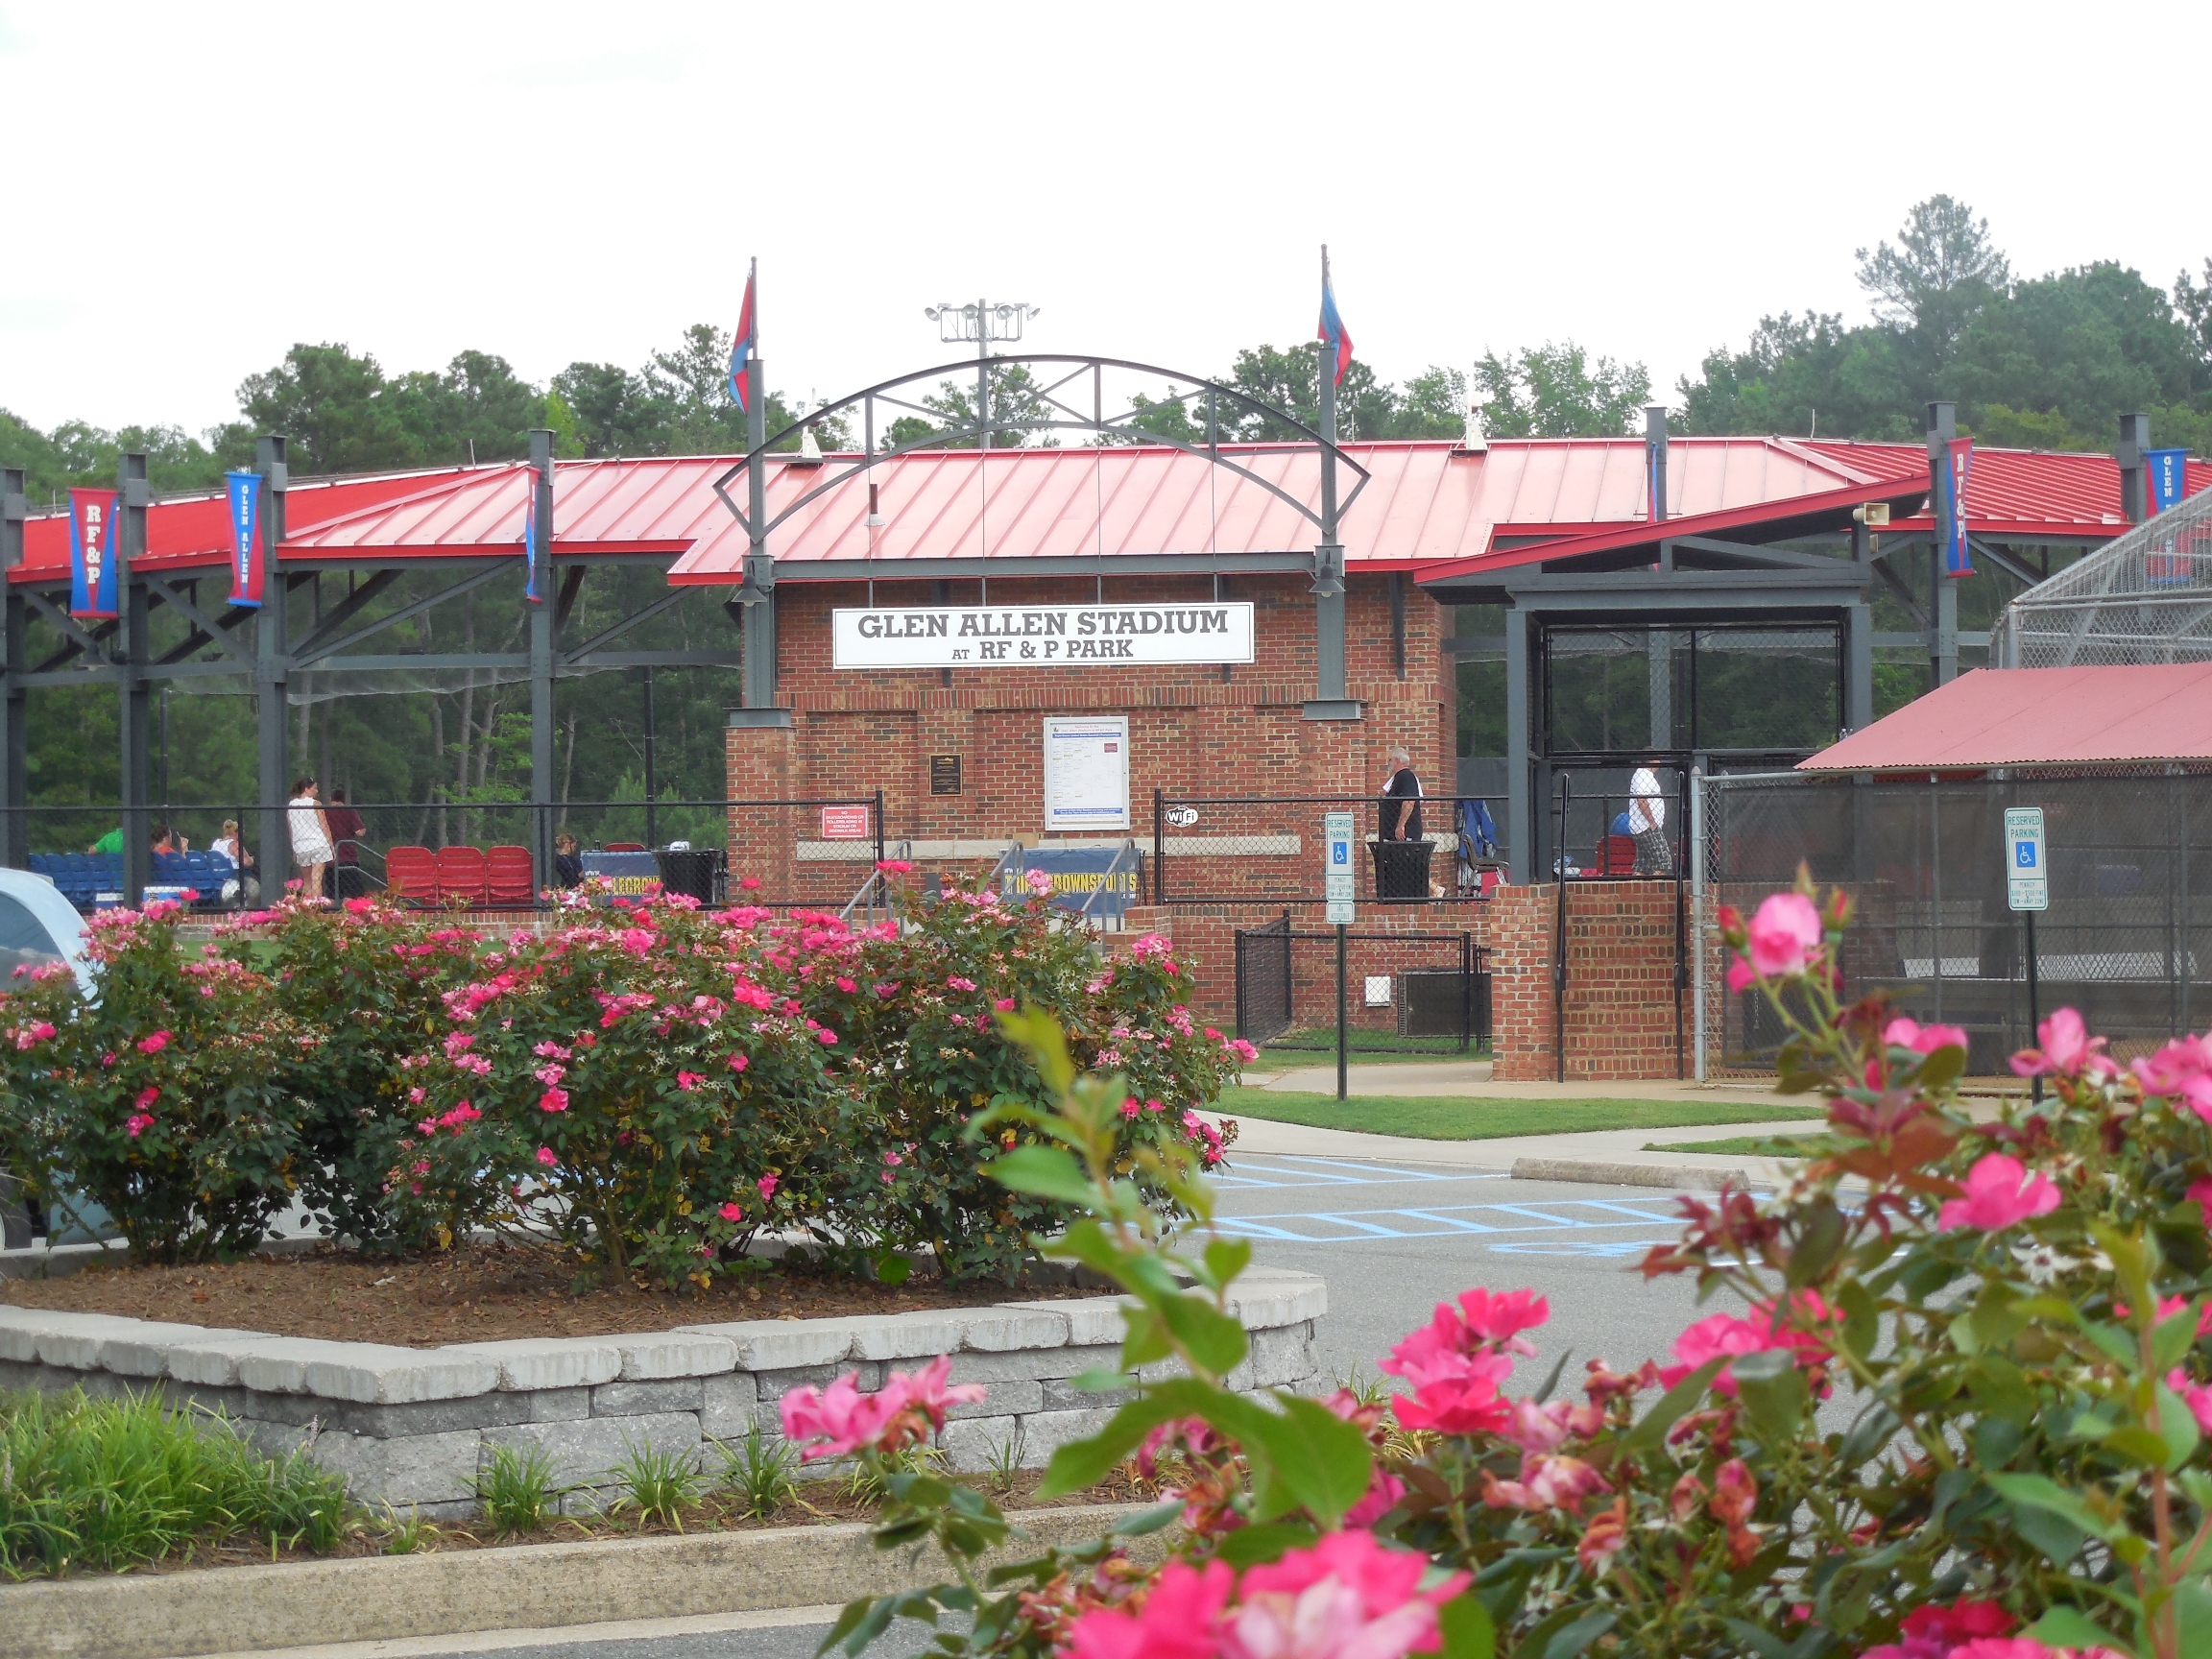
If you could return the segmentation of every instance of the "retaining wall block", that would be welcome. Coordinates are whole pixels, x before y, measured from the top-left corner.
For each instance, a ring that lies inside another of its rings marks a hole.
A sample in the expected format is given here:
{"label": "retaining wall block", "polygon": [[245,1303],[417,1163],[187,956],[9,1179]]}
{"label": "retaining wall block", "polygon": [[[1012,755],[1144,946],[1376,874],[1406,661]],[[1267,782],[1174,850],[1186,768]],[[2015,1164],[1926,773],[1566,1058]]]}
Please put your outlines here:
{"label": "retaining wall block", "polygon": [[970,1313],[962,1344],[969,1352],[995,1353],[1064,1346],[1070,1342],[1070,1325],[1069,1315],[1050,1302],[1031,1309],[986,1308]]}
{"label": "retaining wall block", "polygon": [[950,1379],[955,1383],[1070,1378],[1098,1367],[1118,1368],[1120,1352],[1118,1344],[1110,1347],[1063,1347],[1031,1351],[983,1354],[964,1353],[954,1357]]}
{"label": "retaining wall block", "polygon": [[1112,1407],[1094,1407],[1082,1408],[1041,1412],[1021,1417],[1022,1460],[1024,1467],[1042,1467],[1061,1445],[1096,1434],[1115,1414]]}
{"label": "retaining wall block", "polygon": [[132,1331],[104,1338],[98,1345],[98,1366],[115,1375],[155,1380],[167,1375],[167,1357],[172,1344],[229,1338],[253,1339],[262,1334],[239,1330],[204,1328],[164,1322],[132,1321]]}
{"label": "retaining wall block", "polygon": [[702,1407],[704,1378],[686,1377],[649,1382],[620,1382],[604,1384],[590,1391],[590,1415],[594,1417],[635,1416],[678,1411],[698,1412]]}
{"label": "retaining wall block", "polygon": [[734,1347],[733,1368],[757,1373],[828,1365],[850,1358],[854,1341],[841,1321],[739,1321],[680,1327],[679,1331],[724,1339]]}
{"label": "retaining wall block", "polygon": [[[306,1356],[304,1390],[323,1397],[365,1404],[389,1405],[462,1399],[490,1393],[498,1387],[500,1367],[489,1358],[454,1356],[450,1352],[347,1342],[322,1344],[333,1352]],[[241,1379],[249,1381],[245,1369],[256,1361],[241,1361]]]}
{"label": "retaining wall block", "polygon": [[614,1342],[564,1338],[535,1338],[451,1345],[439,1352],[492,1359],[500,1367],[499,1388],[516,1391],[589,1386],[614,1381],[621,1373],[622,1354]]}
{"label": "retaining wall block", "polygon": [[[389,1438],[480,1430],[534,1421],[530,1396],[490,1390],[477,1395],[442,1400],[387,1405],[348,1403],[322,1396],[257,1396],[254,1413],[278,1421],[301,1421],[301,1412],[349,1432]],[[290,1410],[269,1408],[271,1401],[289,1403]]]}
{"label": "retaining wall block", "polygon": [[169,1351],[168,1373],[179,1382],[214,1386],[243,1386],[268,1393],[306,1393],[306,1365],[310,1358],[325,1358],[347,1346],[301,1338],[256,1336],[249,1338],[215,1338],[180,1343]]}
{"label": "retaining wall block", "polygon": [[758,1399],[763,1405],[779,1402],[784,1393],[801,1386],[824,1387],[848,1373],[856,1376],[858,1389],[864,1393],[873,1392],[881,1387],[884,1367],[880,1362],[869,1361],[854,1365],[821,1364],[753,1373]]}
{"label": "retaining wall block", "polygon": [[979,1403],[950,1406],[946,1412],[949,1420],[1035,1412],[1044,1408],[1043,1382],[1033,1380],[1017,1380],[988,1384],[985,1401]]}
{"label": "retaining wall block", "polygon": [[84,1369],[97,1364],[97,1341],[104,1336],[126,1334],[131,1322],[106,1315],[76,1313],[0,1304],[0,1359],[23,1363],[39,1362],[41,1339],[68,1336],[89,1338],[93,1346],[84,1351],[90,1356]]}
{"label": "retaining wall block", "polygon": [[682,1330],[657,1334],[620,1336],[613,1339],[621,1355],[621,1381],[646,1381],[724,1373],[738,1367],[735,1346],[724,1337]]}
{"label": "retaining wall block", "polygon": [[526,1420],[532,1422],[552,1422],[590,1417],[591,1389],[580,1387],[539,1390],[518,1396],[527,1402],[529,1410]]}
{"label": "retaining wall block", "polygon": [[[938,1435],[938,1443],[955,1472],[973,1474],[989,1470],[1020,1433],[1021,1418],[1014,1416],[988,1416],[948,1423]],[[1025,1444],[1023,1463],[1030,1462]]]}
{"label": "retaining wall block", "polygon": [[884,1315],[865,1315],[842,1321],[854,1334],[847,1358],[863,1360],[926,1359],[958,1351],[974,1315],[964,1310],[929,1310]]}
{"label": "retaining wall block", "polygon": [[1137,1392],[1132,1389],[1094,1391],[1076,1388],[1070,1381],[1047,1380],[1042,1382],[1042,1408],[1047,1410],[1088,1409],[1103,1407],[1116,1407],[1137,1398]]}
{"label": "retaining wall block", "polygon": [[1026,1311],[1040,1311],[1059,1314],[1070,1322],[1070,1345],[1080,1347],[1119,1343],[1127,1334],[1118,1300],[1111,1296],[1059,1301],[1013,1303],[1005,1306]]}
{"label": "retaining wall block", "polygon": [[687,1449],[695,1464],[704,1451],[697,1413],[678,1412],[639,1416],[581,1419],[490,1430],[481,1434],[487,1463],[496,1446],[538,1447],[552,1463],[556,1484],[595,1486],[614,1483],[613,1471],[634,1449]]}
{"label": "retaining wall block", "polygon": [[[703,1380],[700,1420],[702,1435],[720,1440],[741,1440],[752,1425],[759,1398],[757,1379],[749,1372],[738,1372]],[[772,1431],[773,1423],[762,1426],[764,1436]]]}

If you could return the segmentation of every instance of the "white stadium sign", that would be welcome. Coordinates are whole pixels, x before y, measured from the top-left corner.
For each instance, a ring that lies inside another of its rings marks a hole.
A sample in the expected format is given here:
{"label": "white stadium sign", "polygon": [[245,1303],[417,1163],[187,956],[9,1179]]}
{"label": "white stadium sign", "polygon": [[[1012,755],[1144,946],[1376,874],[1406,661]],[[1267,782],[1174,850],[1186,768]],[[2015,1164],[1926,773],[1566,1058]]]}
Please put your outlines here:
{"label": "white stadium sign", "polygon": [[1133,604],[839,609],[832,611],[833,666],[837,669],[956,667],[1030,667],[1094,663],[1179,664],[1248,663],[1254,661],[1254,606],[1248,602],[1210,602],[1195,604]]}

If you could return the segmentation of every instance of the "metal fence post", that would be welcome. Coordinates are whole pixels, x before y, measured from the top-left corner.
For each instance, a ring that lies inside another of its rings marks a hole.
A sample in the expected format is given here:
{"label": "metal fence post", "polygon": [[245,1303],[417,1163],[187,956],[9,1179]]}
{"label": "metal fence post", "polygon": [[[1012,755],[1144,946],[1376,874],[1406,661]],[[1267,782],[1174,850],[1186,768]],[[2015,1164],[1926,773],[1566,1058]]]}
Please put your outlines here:
{"label": "metal fence post", "polygon": [[1164,791],[1156,786],[1153,792],[1153,897],[1155,905],[1164,903],[1164,875],[1165,821]]}
{"label": "metal fence post", "polygon": [[1707,868],[1707,847],[1705,837],[1705,781],[1700,767],[1691,771],[1691,851],[1693,921],[1694,1079],[1701,1083],[1706,1080],[1706,1035],[1707,1031],[1705,926]]}
{"label": "metal fence post", "polygon": [[1572,781],[1563,770],[1559,779],[1557,826],[1553,848],[1557,887],[1554,961],[1551,974],[1554,998],[1554,1031],[1556,1081],[1565,1082],[1564,1046],[1568,936],[1567,920],[1566,828]]}
{"label": "metal fence post", "polygon": [[875,830],[876,863],[879,866],[886,858],[886,841],[883,817],[883,791],[879,788],[875,792],[873,819]]}
{"label": "metal fence post", "polygon": [[1336,1099],[1342,1103],[1347,1097],[1347,926],[1340,923],[1335,926],[1336,1056]]}

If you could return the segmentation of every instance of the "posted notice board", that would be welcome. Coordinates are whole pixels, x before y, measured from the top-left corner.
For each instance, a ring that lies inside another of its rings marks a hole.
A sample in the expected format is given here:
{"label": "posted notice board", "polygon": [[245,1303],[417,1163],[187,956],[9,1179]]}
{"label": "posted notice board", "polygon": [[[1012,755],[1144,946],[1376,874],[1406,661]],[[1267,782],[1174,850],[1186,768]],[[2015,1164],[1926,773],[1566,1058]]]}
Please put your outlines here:
{"label": "posted notice board", "polygon": [[1045,829],[1049,832],[1129,829],[1129,726],[1127,716],[1102,717],[1047,717],[1044,724]]}

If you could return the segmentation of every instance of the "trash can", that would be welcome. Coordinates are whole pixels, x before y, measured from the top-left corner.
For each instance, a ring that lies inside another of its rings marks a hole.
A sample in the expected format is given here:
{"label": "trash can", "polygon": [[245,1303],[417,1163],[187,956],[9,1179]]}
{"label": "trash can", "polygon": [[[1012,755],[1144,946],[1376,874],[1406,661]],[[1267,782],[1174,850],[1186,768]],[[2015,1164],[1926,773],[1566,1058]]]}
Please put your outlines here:
{"label": "trash can", "polygon": [[708,905],[721,903],[723,895],[721,891],[726,866],[722,850],[657,850],[653,854],[663,893],[687,895]]}
{"label": "trash can", "polygon": [[1374,890],[1378,902],[1427,902],[1431,896],[1431,863],[1434,846],[1426,839],[1377,841],[1370,844],[1374,864]]}

